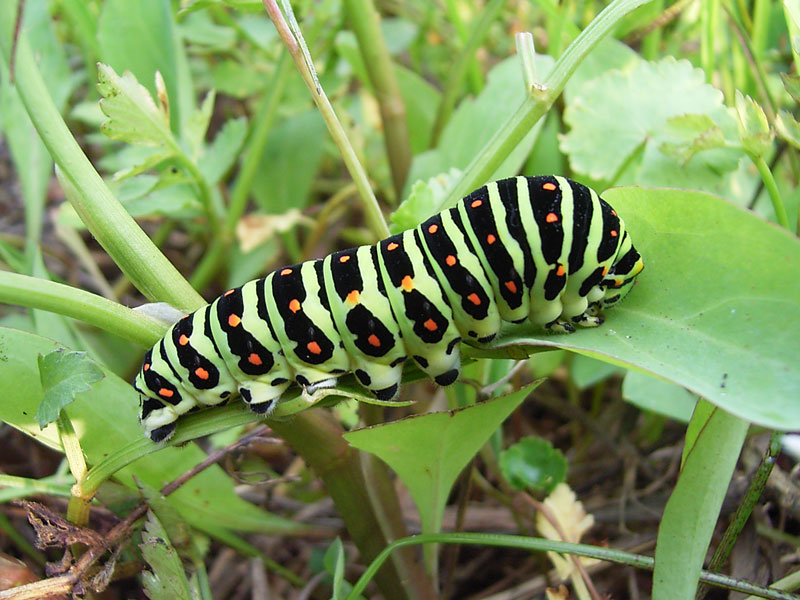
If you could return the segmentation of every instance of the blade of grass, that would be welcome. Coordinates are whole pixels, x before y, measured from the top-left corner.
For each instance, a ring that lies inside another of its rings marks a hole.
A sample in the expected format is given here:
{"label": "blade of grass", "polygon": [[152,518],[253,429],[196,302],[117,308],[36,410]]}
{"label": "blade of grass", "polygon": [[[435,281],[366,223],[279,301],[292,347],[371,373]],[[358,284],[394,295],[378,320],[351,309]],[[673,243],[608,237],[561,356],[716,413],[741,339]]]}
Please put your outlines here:
{"label": "blade of grass", "polygon": [[407,126],[405,105],[395,73],[395,69],[380,28],[380,17],[371,0],[345,0],[344,5],[349,23],[355,34],[363,60],[376,95],[380,110],[386,149],[396,195],[400,197],[411,162],[411,151]]}
{"label": "blade of grass", "polygon": [[263,4],[294,61],[296,66],[308,88],[327,126],[358,189],[368,225],[375,236],[381,239],[390,236],[388,227],[373,192],[367,175],[359,161],[324,91],[320,85],[310,60],[304,53],[302,40],[295,37],[274,0],[263,0]]}

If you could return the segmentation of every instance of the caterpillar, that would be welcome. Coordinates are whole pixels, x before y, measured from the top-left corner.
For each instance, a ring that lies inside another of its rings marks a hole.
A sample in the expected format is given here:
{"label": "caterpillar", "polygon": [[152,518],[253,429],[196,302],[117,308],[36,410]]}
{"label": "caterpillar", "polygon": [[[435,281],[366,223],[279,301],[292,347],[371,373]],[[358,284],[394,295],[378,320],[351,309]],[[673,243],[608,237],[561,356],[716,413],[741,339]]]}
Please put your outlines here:
{"label": "caterpillar", "polygon": [[262,278],[225,292],[210,304],[178,320],[145,356],[134,386],[140,394],[140,418],[147,436],[157,443],[171,437],[180,416],[197,407],[221,403],[237,392],[253,412],[268,416],[287,388],[295,382],[310,392],[335,385],[339,375],[350,373],[379,400],[390,400],[398,394],[404,361],[410,356],[439,386],[452,384],[460,374],[460,342],[479,346],[495,338],[503,322],[536,324],[552,332],[571,333],[576,326],[593,327],[604,322],[600,310],[614,306],[628,294],[644,264],[617,213],[590,188],[560,176],[519,176],[490,183],[464,197],[457,205],[430,218],[417,227],[378,242],[279,269]]}

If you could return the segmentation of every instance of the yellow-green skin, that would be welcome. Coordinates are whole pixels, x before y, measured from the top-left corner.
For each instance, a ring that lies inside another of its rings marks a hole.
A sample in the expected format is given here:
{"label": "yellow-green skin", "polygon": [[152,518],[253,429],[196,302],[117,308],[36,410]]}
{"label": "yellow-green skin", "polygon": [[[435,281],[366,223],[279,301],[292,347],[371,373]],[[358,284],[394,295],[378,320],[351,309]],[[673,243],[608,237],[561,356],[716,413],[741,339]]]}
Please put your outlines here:
{"label": "yellow-green skin", "polygon": [[478,345],[492,340],[504,322],[533,323],[553,332],[572,332],[575,326],[593,327],[602,324],[601,309],[613,306],[626,296],[644,265],[620,218],[593,190],[560,176],[513,177],[488,184],[461,200],[454,208],[439,213],[417,227],[372,245],[338,252],[325,258],[283,268],[225,293],[209,305],[179,320],[146,355],[134,385],[142,394],[141,419],[147,435],[156,442],[172,436],[178,417],[198,406],[219,404],[237,392],[255,413],[269,414],[286,389],[296,382],[312,394],[317,388],[334,386],[339,375],[353,372],[360,383],[384,401],[398,394],[404,360],[411,356],[439,385],[451,385],[460,375],[460,342]]}

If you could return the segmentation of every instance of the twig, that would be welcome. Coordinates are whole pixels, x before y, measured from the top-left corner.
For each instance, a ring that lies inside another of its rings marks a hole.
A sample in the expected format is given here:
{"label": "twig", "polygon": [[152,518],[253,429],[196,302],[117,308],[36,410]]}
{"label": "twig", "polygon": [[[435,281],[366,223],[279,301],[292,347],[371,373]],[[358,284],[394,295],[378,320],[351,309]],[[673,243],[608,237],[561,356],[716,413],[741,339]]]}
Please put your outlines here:
{"label": "twig", "polygon": [[[0,600],[36,600],[58,594],[71,593],[74,587],[78,585],[89,568],[107,552],[109,548],[121,542],[129,534],[132,527],[146,512],[150,506],[143,501],[123,520],[111,529],[98,543],[89,545],[86,551],[64,575],[3,591],[0,591]],[[262,437],[270,429],[263,425],[236,442],[215,452],[161,489],[162,495],[168,496],[198,474],[231,453]],[[280,444],[280,440],[273,438],[264,438],[260,441],[267,441]]]}

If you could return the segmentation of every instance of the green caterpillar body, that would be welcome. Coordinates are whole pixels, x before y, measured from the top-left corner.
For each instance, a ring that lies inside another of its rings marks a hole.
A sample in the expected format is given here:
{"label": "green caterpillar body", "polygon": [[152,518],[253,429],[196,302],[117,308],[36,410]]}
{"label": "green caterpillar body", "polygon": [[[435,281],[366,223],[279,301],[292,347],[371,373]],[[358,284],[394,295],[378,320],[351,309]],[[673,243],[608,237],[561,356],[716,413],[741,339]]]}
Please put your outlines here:
{"label": "green caterpillar body", "polygon": [[504,321],[519,323],[528,321],[555,332],[574,332],[574,325],[593,327],[602,324],[601,309],[615,305],[627,294],[644,265],[617,213],[591,189],[565,178],[553,176],[519,177],[487,184],[415,228],[378,242],[284,268],[225,293],[205,307],[180,319],[146,355],[134,385],[142,396],[140,417],[147,435],[156,442],[170,438],[179,417],[197,406],[220,404],[237,391],[253,412],[268,415],[287,388],[295,381],[309,392],[335,385],[338,375],[351,372],[378,399],[391,400],[399,390],[404,360],[410,357],[441,386],[455,382],[460,372],[460,341],[475,345],[492,341]]}

